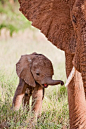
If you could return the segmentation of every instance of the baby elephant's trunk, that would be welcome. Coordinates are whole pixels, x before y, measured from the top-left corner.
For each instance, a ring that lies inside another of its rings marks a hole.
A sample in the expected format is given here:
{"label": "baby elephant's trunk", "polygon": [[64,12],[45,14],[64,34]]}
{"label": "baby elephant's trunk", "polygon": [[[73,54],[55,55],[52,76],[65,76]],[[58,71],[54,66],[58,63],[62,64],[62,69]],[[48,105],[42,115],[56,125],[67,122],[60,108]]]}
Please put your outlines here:
{"label": "baby elephant's trunk", "polygon": [[48,78],[47,83],[49,85],[58,85],[59,84],[64,85],[64,82],[60,80],[53,80],[52,78]]}

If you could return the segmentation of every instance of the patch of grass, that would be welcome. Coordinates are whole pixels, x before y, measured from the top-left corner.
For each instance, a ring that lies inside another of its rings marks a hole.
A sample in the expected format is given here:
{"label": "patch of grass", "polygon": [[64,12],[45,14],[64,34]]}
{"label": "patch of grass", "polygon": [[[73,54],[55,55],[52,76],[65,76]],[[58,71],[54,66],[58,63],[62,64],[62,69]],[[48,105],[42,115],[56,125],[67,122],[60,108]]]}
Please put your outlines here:
{"label": "patch of grass", "polygon": [[6,13],[6,12],[2,6],[1,7],[1,2],[0,5],[0,13],[3,14],[1,13]]}
{"label": "patch of grass", "polygon": [[[37,30],[33,31],[33,30],[28,28],[28,29],[23,32],[19,33],[17,33],[15,37],[12,37],[6,40],[4,39],[0,40],[0,48],[2,48],[0,51],[0,87],[2,87],[2,91],[0,95],[0,123],[4,123],[4,121],[7,125],[8,123],[9,129],[27,129],[27,126],[30,124],[31,112],[27,113],[27,111],[22,109],[22,106],[19,111],[15,112],[11,109],[13,97],[17,86],[18,84],[18,77],[16,73],[16,64],[21,56],[22,55],[26,54],[30,54],[34,52],[40,53],[45,55],[46,56],[52,61],[54,69],[54,77],[52,78],[65,81],[66,80],[65,73],[64,57],[64,53],[60,51],[50,43],[46,40],[44,36],[40,34],[41,33]],[[69,127],[69,117],[67,96],[67,92],[64,86],[60,86],[56,85],[58,86],[49,86],[45,91],[45,95],[42,108],[42,115],[38,120],[37,124],[35,127],[35,129],[63,129],[63,127],[66,129],[70,128]]]}
{"label": "patch of grass", "polygon": [[[58,86],[60,87],[56,90],[56,87],[49,87],[46,91],[45,97],[43,103],[42,115],[38,120],[38,122],[36,126],[34,127],[37,129],[62,129],[63,125],[64,126],[67,128],[69,127],[69,123],[68,125],[69,119],[68,104],[67,100],[66,89],[63,87]],[[3,96],[0,100],[0,123],[6,122],[9,127],[9,129],[21,129],[27,127],[29,124],[30,116],[31,112],[30,111],[27,115],[27,111],[22,109],[22,107],[19,111],[15,112],[11,109],[12,104],[12,100],[14,95],[15,90],[15,86],[17,86],[18,82],[18,77],[16,75],[14,71],[8,76],[6,75],[10,73],[6,73],[2,70],[1,72],[0,70],[0,85],[2,86],[3,90]],[[52,90],[52,94],[51,92]]]}

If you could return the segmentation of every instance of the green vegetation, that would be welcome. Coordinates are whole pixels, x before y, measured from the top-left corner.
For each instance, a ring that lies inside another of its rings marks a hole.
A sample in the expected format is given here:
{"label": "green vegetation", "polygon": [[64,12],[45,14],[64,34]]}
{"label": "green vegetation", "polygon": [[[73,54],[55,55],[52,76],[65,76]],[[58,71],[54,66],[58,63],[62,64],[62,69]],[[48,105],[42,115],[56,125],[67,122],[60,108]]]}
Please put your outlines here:
{"label": "green vegetation", "polygon": [[[46,40],[44,36],[36,29],[31,29],[30,22],[26,20],[24,16],[18,11],[19,6],[18,3],[14,3],[17,5],[13,7],[12,8],[8,2],[8,6],[0,4],[0,17],[2,16],[1,20],[0,21],[0,30],[4,28],[5,27],[10,30],[10,32],[11,36],[14,32],[14,31],[18,33],[14,35],[16,36],[9,37],[6,39],[1,38],[0,41],[0,48],[2,48],[0,51],[0,124],[7,125],[9,126],[9,129],[27,129],[28,125],[30,121],[31,112],[27,113],[26,110],[23,110],[21,105],[20,111],[15,112],[11,109],[13,96],[15,91],[18,84],[18,78],[16,72],[16,64],[19,59],[21,55],[28,54],[32,53],[33,52],[41,53],[48,57],[52,62],[54,67],[54,79],[60,79],[64,81],[64,83],[66,79],[65,72],[65,63],[64,53],[58,49]],[[42,115],[38,120],[38,122],[36,126],[35,125],[35,129],[68,129],[69,127],[69,116],[68,109],[67,92],[66,88],[59,85],[60,86],[50,87],[50,86],[46,89],[45,93],[45,97],[43,102]]]}
{"label": "green vegetation", "polygon": [[19,7],[18,2],[16,2],[12,5],[8,2],[10,1],[4,1],[4,3],[3,5],[0,1],[0,30],[3,28],[8,28],[6,29],[10,30],[10,35],[12,36],[13,31],[14,32],[18,32],[19,30],[23,30],[27,28],[28,26],[29,28],[31,24],[32,23],[28,21],[19,11]]}

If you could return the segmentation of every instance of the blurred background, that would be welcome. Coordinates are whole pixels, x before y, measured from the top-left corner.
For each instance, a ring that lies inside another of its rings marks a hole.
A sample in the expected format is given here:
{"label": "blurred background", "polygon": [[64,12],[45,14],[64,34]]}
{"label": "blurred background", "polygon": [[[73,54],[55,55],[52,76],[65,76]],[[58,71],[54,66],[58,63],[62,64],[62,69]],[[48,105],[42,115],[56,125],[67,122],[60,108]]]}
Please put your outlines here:
{"label": "blurred background", "polygon": [[[63,80],[64,82],[66,81],[65,68],[65,57],[64,52],[58,49],[48,41],[44,35],[37,29],[32,26],[31,27],[31,22],[30,22],[23,16],[19,10],[19,4],[17,0],[0,0],[0,125],[2,122],[4,126],[8,124],[9,125],[9,129],[12,129],[23,128],[27,126],[26,121],[25,125],[22,125],[22,122],[28,118],[28,115],[24,112],[22,108],[21,108],[20,112],[15,113],[10,109],[12,105],[12,101],[14,94],[15,91],[18,84],[18,77],[16,73],[16,64],[20,57],[25,54],[31,54],[32,52],[36,52],[42,54],[43,54],[49,58],[52,62],[54,69],[54,74],[53,78]],[[60,86],[50,87],[46,89],[45,96],[43,104],[42,116],[39,120],[39,123],[36,128],[39,129],[49,129],[47,128],[54,129],[62,129],[66,129],[69,127],[68,122],[68,108],[67,95],[67,91],[65,87],[64,86],[62,87],[59,85]]]}

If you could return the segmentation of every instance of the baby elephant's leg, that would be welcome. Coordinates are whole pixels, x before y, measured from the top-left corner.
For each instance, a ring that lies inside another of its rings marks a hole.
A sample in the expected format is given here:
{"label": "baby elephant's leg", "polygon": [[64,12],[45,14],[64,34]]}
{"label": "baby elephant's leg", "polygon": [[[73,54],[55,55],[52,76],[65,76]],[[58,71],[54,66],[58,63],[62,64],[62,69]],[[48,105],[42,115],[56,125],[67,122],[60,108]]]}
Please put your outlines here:
{"label": "baby elephant's leg", "polygon": [[42,116],[41,115],[42,109],[42,104],[44,96],[45,90],[43,87],[43,92],[41,104],[39,111],[38,117]]}
{"label": "baby elephant's leg", "polygon": [[26,107],[29,112],[29,104],[30,98],[32,94],[32,88],[27,88],[25,92],[25,94],[23,99],[23,103],[24,107]]}
{"label": "baby elephant's leg", "polygon": [[14,110],[19,110],[20,106],[22,102],[22,98],[23,98],[26,90],[27,84],[23,81],[25,80],[20,79],[19,84],[16,90],[13,100],[12,106]]}
{"label": "baby elephant's leg", "polygon": [[37,122],[37,118],[39,114],[40,113],[42,108],[43,94],[43,88],[41,87],[35,87],[32,95],[32,112],[34,113],[34,117]]}

